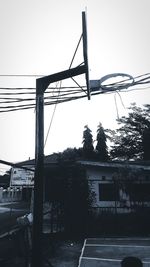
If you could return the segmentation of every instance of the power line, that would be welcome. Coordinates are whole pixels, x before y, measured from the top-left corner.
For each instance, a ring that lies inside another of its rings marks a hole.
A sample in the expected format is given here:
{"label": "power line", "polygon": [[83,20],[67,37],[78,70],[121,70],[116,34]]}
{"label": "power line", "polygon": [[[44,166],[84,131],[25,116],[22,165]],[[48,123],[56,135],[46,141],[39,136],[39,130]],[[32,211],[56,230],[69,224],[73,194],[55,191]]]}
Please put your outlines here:
{"label": "power line", "polygon": [[117,114],[117,119],[119,119],[119,114],[117,102],[116,98],[116,94],[114,94],[115,105]]}
{"label": "power line", "polygon": [[[24,89],[29,90],[36,90],[36,87],[0,87],[0,89],[5,90],[26,90]],[[79,87],[77,86],[64,86],[66,87],[61,87],[61,89],[76,89]],[[49,89],[54,90],[56,89],[54,86],[52,87],[48,87],[47,90]],[[83,86],[81,87],[85,87],[87,86]]]}
{"label": "power line", "polygon": [[[50,131],[54,117],[56,110],[58,102],[58,98],[57,97],[57,102],[55,104],[54,108],[50,122],[46,137],[44,145],[44,149],[45,148],[47,141]],[[60,81],[60,83],[59,92],[60,94],[60,92],[62,81]],[[58,95],[59,98],[59,94]]]}
{"label": "power line", "polygon": [[[13,87],[1,87],[0,89],[0,113],[5,112],[15,111],[35,108],[35,92],[26,91],[27,88],[27,90],[31,90],[36,89],[31,87],[26,88],[20,87],[17,88]],[[44,103],[45,101],[45,106],[48,105],[54,105],[57,103],[63,103],[85,97],[87,97],[86,90],[85,91],[86,86],[81,86],[72,78],[74,82],[75,82],[77,86],[63,87],[57,89],[57,87],[49,87],[47,91],[45,92]],[[150,87],[148,86],[144,87],[142,86],[150,84],[150,73],[145,73],[147,74],[140,75],[134,78],[133,77],[134,81],[130,87],[129,85],[130,79],[125,79],[118,82],[102,85],[104,86],[96,89],[100,90],[95,92],[91,90],[91,94],[92,96],[101,94],[105,93],[123,92],[127,92],[135,90],[142,90],[149,89]],[[14,90],[23,90],[25,91],[19,92]],[[33,95],[33,97],[25,97],[28,95]],[[127,89],[125,87],[126,84],[128,84]],[[7,92],[8,89],[10,91],[8,92]],[[11,105],[6,105],[6,104],[10,104]],[[4,90],[6,90],[6,91],[5,93]],[[19,105],[17,104],[20,103]]]}
{"label": "power line", "polygon": [[36,74],[0,74],[0,77],[43,77],[46,75]]}

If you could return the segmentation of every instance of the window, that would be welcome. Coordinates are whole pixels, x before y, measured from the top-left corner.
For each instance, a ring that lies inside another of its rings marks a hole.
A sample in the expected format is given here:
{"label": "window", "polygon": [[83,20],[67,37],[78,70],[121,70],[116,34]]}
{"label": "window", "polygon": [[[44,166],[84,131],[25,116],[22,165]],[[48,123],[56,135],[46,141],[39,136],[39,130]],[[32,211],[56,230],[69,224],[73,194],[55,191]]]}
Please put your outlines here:
{"label": "window", "polygon": [[99,184],[99,200],[102,201],[112,201],[119,200],[119,192],[115,185],[112,183],[113,184],[108,183],[110,184],[103,183]]}

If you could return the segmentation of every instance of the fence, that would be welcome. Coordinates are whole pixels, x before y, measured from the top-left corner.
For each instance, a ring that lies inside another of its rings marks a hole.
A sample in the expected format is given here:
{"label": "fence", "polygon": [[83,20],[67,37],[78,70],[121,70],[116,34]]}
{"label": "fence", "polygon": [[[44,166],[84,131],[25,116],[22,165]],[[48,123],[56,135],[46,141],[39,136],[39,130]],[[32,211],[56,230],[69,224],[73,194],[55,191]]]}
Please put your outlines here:
{"label": "fence", "polygon": [[44,205],[43,223],[43,232],[46,233],[60,233],[64,232],[64,212],[63,205],[61,203],[57,202],[45,202]]}
{"label": "fence", "polygon": [[89,234],[106,235],[122,235],[126,236],[131,235],[131,236],[136,235],[136,236],[143,235],[150,235],[150,231],[149,227],[150,223],[150,207],[140,207],[136,209],[132,209],[127,210],[127,208],[122,208],[104,207],[106,208],[95,207],[90,211],[88,225],[88,230]]}
{"label": "fence", "polygon": [[22,188],[10,188],[4,189],[2,186],[0,189],[0,203],[9,202],[21,201],[22,199]]}
{"label": "fence", "polygon": [[[91,209],[83,230],[86,233],[81,233],[90,236],[111,236],[109,235],[116,236],[133,236],[146,235],[144,236],[150,235],[150,227],[149,229],[150,221],[150,207],[140,208],[136,210],[124,208],[102,207],[91,208]],[[72,234],[78,230],[76,225],[72,225],[71,219],[65,214],[64,207],[57,203],[49,203],[46,208],[44,215],[43,226],[43,231],[46,233],[61,233],[68,234]],[[82,224],[82,220],[80,223]]]}

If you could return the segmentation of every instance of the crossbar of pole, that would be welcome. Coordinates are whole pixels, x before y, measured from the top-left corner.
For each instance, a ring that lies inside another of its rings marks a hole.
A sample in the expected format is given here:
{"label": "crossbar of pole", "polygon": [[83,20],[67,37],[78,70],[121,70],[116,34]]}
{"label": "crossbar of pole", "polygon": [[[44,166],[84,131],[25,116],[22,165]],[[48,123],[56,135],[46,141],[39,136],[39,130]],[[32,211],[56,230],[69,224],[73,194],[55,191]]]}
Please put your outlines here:
{"label": "crossbar of pole", "polygon": [[36,132],[35,161],[35,165],[34,188],[34,194],[33,217],[33,231],[32,244],[32,248],[31,267],[42,267],[42,243],[43,234],[42,236],[43,228],[43,201],[44,179],[44,93],[50,83],[56,82],[65,79],[82,74],[86,72],[86,67],[87,66],[83,65],[78,67],[70,69],[54,74],[40,78],[36,80]]}
{"label": "crossbar of pole", "polygon": [[81,65],[83,66],[80,66],[73,68],[60,72],[50,75],[40,78],[37,79],[37,88],[38,94],[43,93],[44,93],[47,88],[48,87],[50,83],[56,82],[69,78],[82,74],[86,73],[87,67],[86,69],[86,65]]}

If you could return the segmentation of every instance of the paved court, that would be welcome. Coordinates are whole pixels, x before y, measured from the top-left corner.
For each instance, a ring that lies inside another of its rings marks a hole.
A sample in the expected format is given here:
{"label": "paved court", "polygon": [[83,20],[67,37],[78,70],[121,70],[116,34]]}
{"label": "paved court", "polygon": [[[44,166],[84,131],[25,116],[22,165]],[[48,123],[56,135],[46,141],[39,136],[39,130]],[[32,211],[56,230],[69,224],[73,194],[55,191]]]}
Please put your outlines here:
{"label": "paved court", "polygon": [[78,267],[119,267],[122,259],[127,256],[134,256],[138,257],[142,260],[143,264],[144,267],[150,267],[150,238],[95,238],[87,238],[89,239],[85,239],[81,254],[80,256],[79,263]]}

